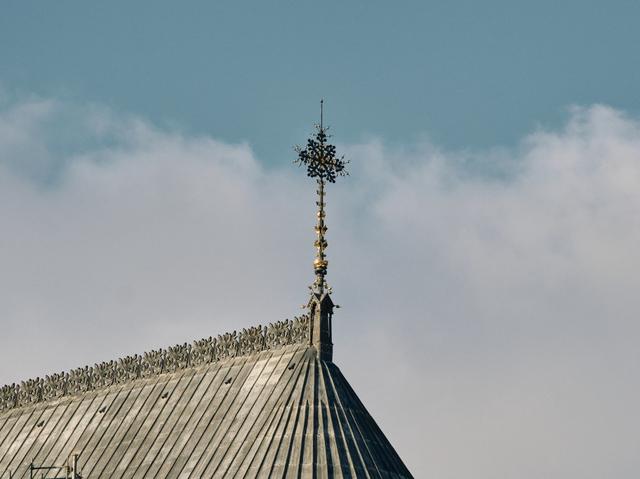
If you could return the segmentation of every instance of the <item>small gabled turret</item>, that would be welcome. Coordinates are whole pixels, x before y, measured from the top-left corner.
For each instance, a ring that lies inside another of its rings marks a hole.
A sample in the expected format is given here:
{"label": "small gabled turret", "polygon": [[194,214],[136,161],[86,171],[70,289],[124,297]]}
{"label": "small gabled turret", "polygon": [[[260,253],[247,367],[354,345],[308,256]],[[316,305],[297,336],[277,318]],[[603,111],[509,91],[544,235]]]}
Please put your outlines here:
{"label": "small gabled turret", "polygon": [[332,319],[334,304],[329,294],[327,293],[320,294],[316,293],[312,293],[308,306],[310,321],[310,345],[315,347],[321,360],[328,361],[332,361],[333,357],[332,326]]}

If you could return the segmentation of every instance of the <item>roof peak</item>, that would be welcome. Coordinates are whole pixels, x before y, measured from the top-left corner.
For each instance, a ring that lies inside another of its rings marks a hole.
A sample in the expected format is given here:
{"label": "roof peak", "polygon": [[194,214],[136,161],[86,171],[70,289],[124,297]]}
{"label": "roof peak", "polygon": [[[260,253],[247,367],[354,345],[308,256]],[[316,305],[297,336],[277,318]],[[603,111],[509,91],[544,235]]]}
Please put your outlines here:
{"label": "roof peak", "polygon": [[264,326],[260,325],[211,337],[169,347],[117,359],[46,376],[42,378],[29,379],[17,384],[6,385],[0,388],[0,411],[47,401],[99,389],[140,379],[242,356],[295,344],[309,344],[309,316],[303,315],[292,320],[277,321]]}

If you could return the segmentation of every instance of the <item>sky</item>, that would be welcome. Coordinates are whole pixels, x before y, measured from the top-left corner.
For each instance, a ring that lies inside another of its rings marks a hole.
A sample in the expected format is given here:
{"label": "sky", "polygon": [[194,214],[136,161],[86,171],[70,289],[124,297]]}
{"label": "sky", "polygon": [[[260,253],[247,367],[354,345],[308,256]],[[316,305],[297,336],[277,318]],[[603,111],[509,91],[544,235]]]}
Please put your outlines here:
{"label": "sky", "polygon": [[401,145],[427,137],[439,144],[455,149],[512,145],[536,127],[562,125],[568,105],[602,103],[640,114],[640,54],[637,25],[640,9],[638,1],[543,0],[535,1],[402,1],[390,6],[386,1],[282,1],[270,2],[194,1],[180,2],[116,1],[104,2],[4,0],[0,17],[0,78],[8,91],[25,95],[35,93],[85,103],[99,103],[119,111],[132,112],[193,134],[206,134],[233,142],[249,142],[264,163],[286,165],[290,160],[290,146],[306,135],[310,123],[317,121],[319,97],[326,97],[328,118],[343,141],[356,142],[373,135]]}
{"label": "sky", "polygon": [[350,160],[351,175],[328,188],[329,280],[340,308],[334,319],[335,360],[416,477],[468,478],[636,478],[640,472],[637,405],[640,400],[637,273],[640,268],[640,99],[636,92],[640,71],[638,2],[397,2],[278,2],[272,5],[244,2],[108,2],[3,2],[0,29],[0,383],[7,383],[298,315],[312,279],[314,187],[293,164],[293,144],[304,143],[318,117],[318,101],[323,97],[337,148]]}

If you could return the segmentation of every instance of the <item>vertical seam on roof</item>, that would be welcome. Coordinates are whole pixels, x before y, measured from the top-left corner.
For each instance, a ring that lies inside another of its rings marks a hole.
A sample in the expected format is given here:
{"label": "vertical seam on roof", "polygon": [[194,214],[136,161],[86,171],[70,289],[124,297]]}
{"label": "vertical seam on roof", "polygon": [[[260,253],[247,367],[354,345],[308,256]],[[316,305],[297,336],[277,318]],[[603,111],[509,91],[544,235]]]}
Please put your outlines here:
{"label": "vertical seam on roof", "polygon": [[[231,388],[226,388],[215,411],[212,415],[207,426],[203,431],[203,433],[198,443],[199,445],[201,440],[205,440],[206,444],[203,450],[203,455],[195,458],[196,460],[192,470],[188,474],[189,479],[193,475],[196,470],[206,467],[205,463],[202,467],[201,465],[207,450],[210,449],[211,441],[213,441],[221,426],[225,416],[228,411],[229,407],[227,407],[224,415],[220,419],[220,423],[216,426],[214,428],[208,440],[206,440],[207,432],[212,423],[216,418],[218,411],[222,408],[230,393]],[[228,373],[232,372],[234,366],[239,366],[238,371],[238,377],[241,373],[248,362],[248,357],[235,358],[230,364]],[[220,385],[218,389],[219,390],[224,385]],[[232,377],[232,381],[236,378]]]}
{"label": "vertical seam on roof", "polygon": [[[88,460],[83,461],[83,464],[88,470],[95,471],[94,474],[101,474],[100,464],[104,455],[108,450],[111,444],[118,435],[120,430],[126,419],[135,407],[141,396],[146,396],[144,394],[147,384],[141,384],[138,393],[132,395],[130,391],[128,396],[123,402],[120,408],[96,445],[91,454]],[[96,455],[97,452],[97,456],[93,461],[93,466],[91,461]],[[135,391],[134,387],[131,392]]]}
{"label": "vertical seam on roof", "polygon": [[[6,440],[9,436],[24,413],[24,411],[18,411],[13,416],[8,416],[6,422],[0,430],[0,432],[6,432],[0,440],[0,448],[3,447]],[[7,428],[7,427],[11,422],[11,426]],[[0,456],[0,465],[2,459]]]}
{"label": "vertical seam on roof", "polygon": [[[108,442],[100,456],[96,462],[94,468],[99,475],[98,477],[102,476],[111,459],[121,445],[124,438],[130,429],[136,422],[138,416],[143,409],[150,397],[152,397],[161,378],[159,375],[154,381],[146,381],[141,384],[140,392],[132,404],[130,409],[128,409],[122,417],[121,421],[114,434],[110,437]],[[111,443],[116,439],[116,446],[111,448],[112,452],[108,454]],[[141,405],[135,406],[141,397],[144,397]],[[127,421],[133,411],[134,416],[128,421]],[[122,426],[125,425],[124,431],[121,433]],[[107,458],[103,461],[103,457]],[[148,389],[145,394],[145,389]]]}
{"label": "vertical seam on roof", "polygon": [[[100,473],[101,474],[107,473],[112,475],[120,463],[131,449],[138,434],[161,395],[167,386],[168,382],[166,377],[159,377],[154,384],[152,382],[151,390],[145,399],[144,403],[134,419],[130,423],[122,435],[122,439],[109,456]],[[136,426],[132,435],[126,443],[125,440],[134,426]]]}
{"label": "vertical seam on roof", "polygon": [[[93,471],[96,460],[95,457],[100,458],[105,449],[104,442],[109,443],[113,436],[112,432],[114,427],[116,433],[121,421],[121,414],[127,412],[129,408],[128,401],[132,398],[134,402],[140,394],[141,390],[134,393],[135,389],[128,389],[123,400],[118,404],[117,408],[106,425],[98,431],[98,435],[96,439],[86,445],[85,448],[88,452],[88,456],[83,454],[83,467],[86,472]],[[93,445],[88,449],[89,444]],[[108,408],[105,415],[109,410]]]}
{"label": "vertical seam on roof", "polygon": [[[64,407],[61,414],[55,419],[55,423],[49,428],[49,423],[56,415],[61,406],[59,403],[53,409],[48,419],[45,419],[45,423],[28,446],[21,459],[18,459],[16,466],[16,471],[22,465],[24,461],[28,459],[29,457],[34,458],[36,454],[32,454],[32,450],[35,448],[41,449],[43,444],[46,440],[46,439],[55,428],[68,408],[69,403],[63,405]],[[0,474],[0,477],[6,473],[12,463],[16,461],[19,451],[23,449],[25,445],[24,442],[20,449],[16,453],[9,463],[7,469]],[[38,440],[44,433],[45,440],[41,442]],[[31,432],[28,437],[32,436]],[[40,446],[37,445],[40,442]]]}
{"label": "vertical seam on roof", "polygon": [[[286,418],[279,441],[277,448],[274,452],[272,468],[280,456],[280,450],[282,446],[286,441],[287,430],[289,434],[289,443],[286,448],[287,452],[285,456],[283,468],[283,478],[288,468],[291,446],[295,440],[295,432],[300,409],[299,404],[296,408],[292,400],[299,388],[302,389],[301,382],[304,383],[308,369],[308,361],[304,361],[307,348],[299,350],[291,359],[296,361],[293,372],[289,375],[274,404],[274,408],[279,402],[281,411],[279,419],[275,427],[274,434],[278,429],[282,420],[286,413]],[[294,406],[296,410],[294,422],[289,426],[293,414]],[[268,434],[268,428],[263,434]],[[260,464],[258,471],[263,468]],[[305,372],[302,374],[303,368]]]}
{"label": "vertical seam on roof", "polygon": [[[256,445],[254,452],[248,463],[245,459],[247,469],[244,475],[246,478],[251,469],[256,457],[258,457],[258,453],[263,447],[266,438],[269,438],[265,446],[265,455],[256,467],[256,474],[259,474],[265,464],[266,454],[271,449],[270,446],[284,416],[288,416],[286,422],[287,424],[292,411],[287,406],[288,401],[299,380],[299,376],[294,373],[287,379],[287,383],[281,390],[273,404],[272,412],[267,414],[262,425],[259,429],[256,439],[260,438]],[[297,360],[301,369],[304,363],[298,357],[302,355],[300,350],[297,350],[289,360],[289,364],[293,360]],[[292,385],[287,399],[282,400],[283,396],[289,387],[290,382]],[[273,428],[273,434],[267,434]],[[277,458],[274,454],[274,463]],[[287,409],[289,410],[287,415]]]}
{"label": "vertical seam on roof", "polygon": [[[285,458],[285,465],[282,477],[285,477],[289,468],[291,455],[293,451],[293,446],[295,443],[295,437],[300,418],[300,412],[302,409],[302,405],[304,396],[303,392],[303,388],[306,383],[306,379],[309,368],[309,361],[302,361],[301,359],[299,369],[297,372],[295,382],[291,390],[290,395],[286,402],[282,406],[290,409],[289,416],[292,414],[294,407],[296,411],[295,418],[290,431],[289,441]],[[302,377],[302,384],[300,388],[300,398],[297,404],[293,402],[289,403],[292,397],[295,398],[296,391],[298,391],[298,383]],[[303,365],[305,366],[304,370],[304,374],[302,373]],[[288,417],[287,422],[288,424],[289,419]]]}
{"label": "vertical seam on roof", "polygon": [[[283,351],[277,358],[276,363],[273,367],[261,388],[257,391],[256,396],[250,403],[245,415],[234,436],[230,442],[223,456],[228,456],[231,448],[243,429],[244,428],[246,432],[245,439],[239,444],[224,469],[223,474],[227,474],[230,468],[238,454],[242,450],[244,443],[253,431],[262,416],[262,413],[277,389],[281,379],[287,370],[287,365],[295,355],[294,351],[289,358],[289,351]],[[269,393],[269,383],[273,377],[278,377]],[[257,412],[254,416],[253,422],[248,421],[255,408],[259,408]],[[219,467],[224,464],[224,457],[213,472],[215,474]],[[266,363],[260,376],[264,373],[269,363]],[[252,385],[252,391],[248,394],[247,400],[254,391]],[[282,370],[278,373],[278,369],[283,362]],[[262,429],[258,427],[257,434]],[[282,394],[286,386],[281,389]],[[263,393],[267,396],[262,399]],[[238,470],[243,465],[239,464]],[[269,359],[274,358],[273,354]],[[268,395],[263,392],[268,391]],[[251,445],[248,446],[250,451]]]}
{"label": "vertical seam on roof", "polygon": [[[5,414],[7,415],[2,415],[2,417],[0,417],[0,433],[4,430],[4,426],[12,419],[12,415],[10,414]],[[0,436],[0,445],[2,444],[3,440],[4,440],[2,436]]]}
{"label": "vertical seam on roof", "polygon": [[[113,424],[117,425],[120,412],[133,392],[131,388],[120,389],[124,394],[122,399],[119,398],[122,396],[119,392],[113,402],[116,408],[111,415],[112,406],[108,407],[104,414],[106,421],[100,421],[90,438],[81,450],[80,455],[84,458],[83,465],[86,474],[92,473],[91,460],[103,439],[107,433],[111,428]],[[84,454],[85,450],[89,452],[88,457]],[[109,416],[107,420],[107,415]]]}
{"label": "vertical seam on roof", "polygon": [[[194,468],[189,473],[189,478],[196,470],[200,470],[197,476],[202,477],[203,471],[207,466],[209,461],[204,458],[210,457],[215,453],[215,449],[211,445],[221,431],[224,423],[224,419],[232,406],[239,390],[244,382],[254,369],[255,365],[251,357],[243,356],[245,357],[238,357],[233,360],[225,377],[229,377],[231,382],[226,385],[224,380],[218,386],[217,391],[224,390],[216,407],[216,411],[211,417],[207,427],[203,429],[200,440],[204,439],[206,444],[201,449],[202,453],[198,456],[194,456],[195,461]],[[218,411],[224,411],[222,416],[218,416]],[[214,428],[210,429],[213,420]],[[219,420],[217,424],[214,421]]]}
{"label": "vertical seam on roof", "polygon": [[[51,450],[46,459],[50,456],[52,457],[52,463],[57,463],[60,456],[64,455],[64,451],[67,450],[67,444],[71,443],[71,452],[77,447],[80,440],[83,437],[89,426],[98,413],[109,396],[109,393],[98,396],[95,396],[89,404],[87,408],[79,419],[72,432],[66,439],[62,447],[59,447],[57,451],[55,447]],[[80,427],[79,433],[75,435],[75,430]],[[92,410],[94,403],[98,405]],[[88,415],[89,410],[93,411]]]}
{"label": "vertical seam on roof", "polygon": [[[336,386],[335,380],[333,374],[328,374],[330,382],[335,392],[336,400],[336,411],[339,418],[341,414],[345,425],[348,429],[356,452],[360,460],[362,469],[367,478],[370,478],[370,476],[367,465],[359,446],[351,424],[347,415],[347,412],[342,402],[340,392]],[[345,435],[345,440],[348,441],[350,440]],[[337,407],[341,408],[338,411]]]}
{"label": "vertical seam on roof", "polygon": [[[260,376],[264,371],[269,363],[268,359],[273,356],[270,355],[261,367],[257,366],[261,361],[259,355],[254,358],[254,362],[250,372],[239,387],[233,400],[229,407],[221,424],[226,426],[222,430],[223,434],[220,434],[218,443],[215,449],[216,453],[221,453],[211,455],[204,469],[204,475],[213,466],[212,475],[217,470],[224,461],[227,454],[238,432],[230,440],[226,448],[223,448],[224,441],[228,438],[231,428],[236,421],[243,407],[249,399]],[[237,398],[241,398],[240,403],[230,417],[230,421],[225,419],[235,404]],[[242,398],[241,393],[245,386],[253,376],[253,381],[249,384],[247,393]],[[217,465],[213,464],[217,459]]]}
{"label": "vertical seam on roof", "polygon": [[[23,436],[23,431],[28,427],[27,424],[29,424],[32,416],[36,416],[37,417],[34,423],[29,430],[32,429],[42,416],[44,410],[39,410],[39,414],[36,415],[37,408],[33,408],[25,418],[24,422],[21,424],[15,434],[9,442],[8,441],[9,446],[0,458],[0,465],[3,462],[5,457],[13,457],[11,451],[14,444],[18,444],[18,451],[20,446],[20,442],[18,441],[18,437]],[[17,419],[20,419],[24,416],[22,415]],[[13,426],[10,434],[11,435],[13,431]],[[4,439],[8,439],[9,435]]]}
{"label": "vertical seam on roof", "polygon": [[[46,408],[40,409],[40,415],[28,430],[25,426],[31,421],[27,421],[10,446],[5,452],[3,459],[5,459],[6,467],[0,472],[0,477],[6,474],[7,471],[11,464],[21,455],[21,452],[28,443],[27,452],[37,437],[41,434],[42,429],[36,425],[46,419],[48,415],[54,413],[58,406],[57,405],[47,410]],[[18,466],[21,465],[22,460],[18,460]],[[35,435],[33,439],[31,437]]]}
{"label": "vertical seam on roof", "polygon": [[[268,467],[270,475],[274,473],[279,455],[279,451],[285,438],[287,428],[293,412],[292,408],[287,408],[287,404],[299,387],[301,392],[300,396],[302,399],[309,368],[309,362],[304,360],[305,351],[303,353],[300,361],[300,373],[295,376],[295,380],[288,399],[284,403],[278,415],[278,420],[275,426],[274,433],[270,436],[266,446],[265,455],[262,459],[257,470],[258,472],[262,471],[264,466]],[[285,477],[287,470],[288,460],[286,460],[283,466],[282,477]],[[266,461],[269,451],[274,451],[269,465]],[[282,427],[282,434],[278,437],[278,431],[281,427],[282,421],[286,414],[286,419]],[[295,439],[295,435],[293,431],[290,434],[290,445]],[[274,450],[272,445],[276,436],[278,439],[278,444]],[[297,425],[297,421],[294,425],[294,432]],[[304,366],[304,374],[301,373]],[[302,382],[298,381],[302,378]]]}
{"label": "vertical seam on roof", "polygon": [[[99,430],[104,421],[111,409],[117,402],[122,393],[125,393],[125,398],[120,401],[114,414],[115,415],[130,392],[125,390],[124,386],[121,386],[116,389],[108,393],[105,398],[106,405],[100,408],[96,411],[83,432],[77,439],[73,449],[82,448],[79,452],[80,456],[84,457],[84,451],[90,443],[92,445],[93,438]],[[98,420],[92,428],[89,427],[97,416]],[[110,414],[104,430],[112,420],[112,418]],[[105,408],[105,412],[101,413],[98,411]],[[85,440],[85,434],[89,437]]]}
{"label": "vertical seam on roof", "polygon": [[[204,377],[202,382],[198,389],[204,384],[204,389],[196,401],[183,426],[181,431],[184,431],[199,410],[201,404],[207,404],[210,400],[207,396],[211,388],[214,383],[220,368],[217,369],[212,372],[208,367],[204,371]],[[166,477],[169,477],[180,457],[180,454],[184,449],[190,440],[195,431],[194,426],[191,431],[182,436],[177,437],[159,470],[158,474],[164,469],[168,467],[169,469],[166,474]],[[176,447],[180,447],[178,453],[175,457],[174,462],[171,462],[170,457],[173,453]],[[202,416],[197,419],[196,426],[198,425]],[[175,445],[182,443],[181,447]],[[194,391],[194,398],[196,393],[198,391]]]}
{"label": "vertical seam on roof", "polygon": [[185,406],[182,410],[173,427],[166,439],[165,444],[162,449],[167,451],[164,457],[157,468],[153,467],[157,469],[154,475],[162,477],[167,477],[161,473],[164,469],[172,467],[171,458],[177,443],[179,444],[183,432],[200,405],[215,377],[208,374],[207,370],[203,368],[203,377],[194,390],[188,401],[185,401]]}
{"label": "vertical seam on roof", "polygon": [[313,360],[313,373],[312,394],[311,413],[313,418],[312,443],[312,460],[311,464],[312,472],[312,478],[317,479],[317,471],[319,463],[318,454],[318,447],[319,416],[318,412],[319,396],[318,386],[319,378],[318,364],[320,360]]}
{"label": "vertical seam on roof", "polygon": [[[221,386],[226,377],[230,374],[237,361],[230,361],[230,362],[219,365],[215,371],[214,377],[210,386],[213,390],[213,394],[209,400],[205,413],[209,411],[210,417],[206,423],[202,422],[202,417],[192,434],[192,438],[195,442],[195,446],[191,449],[189,456],[184,461],[177,474],[181,475],[188,470],[192,463],[194,468],[198,461],[196,452],[199,448],[204,450],[205,446],[201,446],[202,441],[211,422],[214,418],[220,404],[215,405],[218,398],[221,404],[222,399],[218,394]],[[196,435],[197,431],[199,435]]]}
{"label": "vertical seam on roof", "polygon": [[[229,433],[240,411],[250,394],[261,373],[266,367],[268,362],[265,362],[260,368],[258,365],[259,359],[259,355],[252,357],[252,361],[247,361],[247,364],[252,363],[250,369],[244,377],[242,377],[242,381],[238,380],[234,393],[235,394],[228,405],[216,431],[212,436],[209,442],[209,446],[213,450],[202,464],[204,464],[201,475],[207,476],[207,472],[212,465],[212,461],[216,460]],[[244,393],[245,385],[248,385],[248,390]],[[224,452],[219,460],[224,460]],[[236,386],[236,382],[233,382],[232,388]]]}
{"label": "vertical seam on roof", "polygon": [[[355,469],[353,468],[352,459],[340,424],[340,432],[338,432],[336,425],[338,421],[335,412],[334,407],[331,405],[334,401],[329,401],[329,394],[331,394],[335,401],[335,392],[331,387],[331,384],[327,378],[328,374],[325,363],[321,361],[321,367],[320,371],[324,390],[327,397],[328,427],[330,436],[332,433],[335,440],[335,453],[338,459],[339,476],[340,478],[344,477],[344,472],[342,468],[343,456],[350,470],[350,474],[355,475]],[[339,447],[338,442],[342,443],[345,452],[342,455]]]}
{"label": "vertical seam on roof", "polygon": [[[146,477],[156,466],[158,462],[158,457],[164,454],[166,456],[165,445],[171,436],[183,413],[193,396],[200,386],[206,375],[203,370],[202,375],[199,379],[195,379],[200,373],[196,370],[192,370],[189,382],[176,402],[171,412],[168,416],[167,421],[164,421],[160,430],[159,436],[162,436],[162,432],[165,431],[167,425],[170,425],[162,443],[157,449],[152,461],[148,465],[140,477]],[[190,387],[195,380],[195,385],[190,392]]]}
{"label": "vertical seam on roof", "polygon": [[[150,409],[148,413],[136,431],[129,446],[115,466],[114,471],[117,472],[124,460],[124,471],[126,472],[129,465],[133,462],[135,458],[139,456],[140,449],[151,431],[157,423],[157,420],[170,402],[162,402],[157,411],[155,407],[157,400]],[[164,376],[160,394],[162,394],[168,389],[171,396],[176,390],[181,381],[185,375],[184,370],[176,377]],[[158,414],[152,415],[155,410]]]}
{"label": "vertical seam on roof", "polygon": [[354,414],[352,408],[346,408],[345,413],[350,419],[349,423],[353,425],[352,430],[356,430],[358,435],[354,434],[354,438],[363,446],[370,461],[369,464],[365,463],[367,470],[371,465],[377,473],[378,477],[382,478],[383,477],[378,467],[377,462],[375,457],[372,453],[368,442],[366,436],[362,432],[361,426],[357,418]]}
{"label": "vertical seam on roof", "polygon": [[[203,420],[206,416],[207,411],[209,411],[215,399],[220,386],[226,375],[221,372],[226,369],[220,364],[212,371],[208,368],[208,372],[213,372],[213,376],[208,388],[207,392],[211,392],[210,396],[207,399],[203,414],[199,418],[185,445],[195,440],[196,447],[199,444],[205,431],[208,426],[208,421],[206,425]],[[177,465],[176,476],[180,475],[189,464],[194,453],[197,447],[192,449],[188,456],[181,460],[182,464],[178,463],[173,464],[169,474]],[[232,370],[229,366],[228,371]],[[214,414],[210,417],[213,418]],[[206,393],[204,397],[207,397]]]}
{"label": "vertical seam on roof", "polygon": [[[78,412],[84,404],[86,408],[90,407],[96,398],[94,395],[87,398],[83,397],[77,403],[77,407],[70,412],[66,421],[63,425],[59,423],[51,433],[50,436],[58,437],[65,436],[65,431],[69,430],[70,424],[73,424],[73,429],[66,434],[66,438],[60,448],[62,450],[72,435],[84,413],[78,414]],[[37,453],[36,456],[41,456],[40,459],[44,465],[48,463],[48,459],[57,446],[59,447],[60,443],[56,441],[50,441],[47,439]],[[74,424],[72,421],[77,415],[77,420]],[[74,401],[69,401],[70,405],[74,403]]]}
{"label": "vertical seam on roof", "polygon": [[[287,465],[288,463],[287,459],[289,456],[292,444],[296,443],[296,436],[298,425],[299,412],[303,405],[305,395],[304,395],[309,377],[309,371],[311,368],[311,360],[307,357],[304,363],[304,374],[300,374],[296,379],[294,387],[291,391],[290,397],[298,391],[300,392],[300,400],[298,403],[298,412],[296,415],[296,421],[292,424],[292,428],[289,433],[289,444],[282,470],[282,478],[288,475]],[[274,452],[273,457],[273,461],[270,468],[270,472],[274,470],[279,454],[280,448],[285,438],[285,432],[294,409],[290,407],[285,424],[282,430],[282,435],[278,442],[278,446]],[[284,405],[283,414],[276,427],[275,434],[280,426],[280,422],[284,416],[284,412],[287,408],[285,403]],[[305,415],[305,421],[302,428],[302,437],[304,438],[306,419]],[[302,473],[299,463],[296,477]],[[303,359],[307,354],[308,348],[303,354]],[[298,383],[298,378],[302,378],[302,382]],[[273,436],[269,442],[273,443]],[[302,373],[302,366],[299,371]],[[299,383],[300,389],[297,388]]]}
{"label": "vertical seam on roof", "polygon": [[[134,466],[125,470],[131,474],[124,474],[124,476],[137,477],[144,477],[144,473],[138,475],[138,470],[142,467],[144,467],[145,461],[153,452],[156,447],[158,436],[162,433],[165,423],[162,419],[165,408],[169,407],[166,416],[171,416],[175,410],[186,390],[195,376],[195,371],[189,370],[177,375],[176,382],[173,392],[168,401],[162,405],[158,415],[154,418],[150,428],[145,437],[153,437],[152,441],[143,449],[144,442],[141,442],[129,464],[135,463],[135,469],[131,470]],[[154,431],[155,436],[148,436]],[[173,395],[178,391],[177,396]]]}

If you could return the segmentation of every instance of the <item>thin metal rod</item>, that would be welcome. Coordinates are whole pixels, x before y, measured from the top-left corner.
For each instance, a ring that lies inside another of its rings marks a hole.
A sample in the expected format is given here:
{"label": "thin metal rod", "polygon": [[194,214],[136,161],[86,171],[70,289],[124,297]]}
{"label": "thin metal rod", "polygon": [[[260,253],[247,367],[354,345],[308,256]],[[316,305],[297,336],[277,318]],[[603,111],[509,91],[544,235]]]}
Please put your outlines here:
{"label": "thin metal rod", "polygon": [[315,244],[317,251],[316,259],[314,262],[314,267],[316,275],[316,280],[315,284],[317,292],[321,294],[324,292],[325,286],[325,278],[327,271],[328,264],[325,251],[327,244],[325,237],[326,230],[327,230],[325,222],[324,179],[317,179],[318,188],[317,192],[318,196],[317,207],[318,205],[316,232],[317,236]]}

